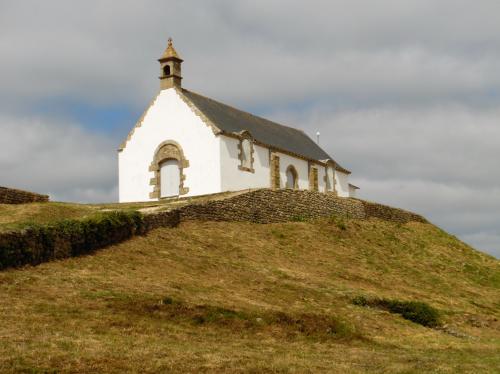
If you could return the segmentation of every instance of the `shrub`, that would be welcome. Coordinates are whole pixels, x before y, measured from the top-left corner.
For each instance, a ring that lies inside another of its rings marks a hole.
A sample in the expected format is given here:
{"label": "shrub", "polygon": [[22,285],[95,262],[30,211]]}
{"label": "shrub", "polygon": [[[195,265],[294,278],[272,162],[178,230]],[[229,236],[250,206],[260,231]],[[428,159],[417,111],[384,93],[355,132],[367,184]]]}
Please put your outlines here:
{"label": "shrub", "polygon": [[365,306],[374,307],[388,311],[391,313],[400,314],[403,318],[427,327],[437,327],[441,325],[440,316],[438,310],[424,302],[416,301],[404,301],[393,299],[367,298],[363,296],[357,296],[352,300],[353,304],[360,306]]}
{"label": "shrub", "polygon": [[146,229],[142,215],[135,211],[115,211],[107,213],[102,213],[80,220],[64,220],[51,225],[32,224],[20,231],[11,232],[0,235],[0,269],[30,264],[35,265],[53,259],[81,255],[112,244],[121,242],[135,235],[144,233]]}
{"label": "shrub", "polygon": [[440,325],[440,319],[438,310],[423,302],[413,301],[383,300],[382,301],[382,305],[386,304],[386,307],[390,312],[400,314],[404,318],[413,322],[429,327],[436,327]]}

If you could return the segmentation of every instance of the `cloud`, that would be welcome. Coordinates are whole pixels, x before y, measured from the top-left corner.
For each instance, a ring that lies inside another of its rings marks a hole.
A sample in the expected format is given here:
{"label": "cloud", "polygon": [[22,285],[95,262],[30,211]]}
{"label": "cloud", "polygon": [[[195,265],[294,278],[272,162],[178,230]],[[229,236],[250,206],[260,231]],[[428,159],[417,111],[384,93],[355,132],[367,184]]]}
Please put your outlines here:
{"label": "cloud", "polygon": [[374,2],[344,1],[311,1],[306,5],[300,1],[206,2],[144,1],[139,3],[129,0],[121,1],[119,7],[109,1],[70,2],[59,0],[44,1],[2,2],[0,20],[0,51],[2,58],[0,98],[11,106],[27,100],[36,101],[49,96],[59,97],[68,95],[97,104],[129,103],[140,107],[158,88],[156,59],[162,52],[168,35],[173,34],[179,52],[185,59],[184,69],[185,85],[206,94],[244,105],[279,104],[321,99],[347,103],[410,102],[428,102],[444,98],[465,101],[486,101],[499,94],[500,80],[499,50],[500,28],[497,15],[500,11],[500,2],[484,0],[480,6],[469,2],[453,0],[433,1],[411,0],[402,3],[386,0]]}
{"label": "cloud", "polygon": [[55,122],[47,118],[16,118],[0,117],[0,180],[0,185],[15,187],[50,194],[52,200],[93,202],[94,201],[113,201],[117,200],[116,182],[117,178],[116,141],[92,133],[72,124]]}

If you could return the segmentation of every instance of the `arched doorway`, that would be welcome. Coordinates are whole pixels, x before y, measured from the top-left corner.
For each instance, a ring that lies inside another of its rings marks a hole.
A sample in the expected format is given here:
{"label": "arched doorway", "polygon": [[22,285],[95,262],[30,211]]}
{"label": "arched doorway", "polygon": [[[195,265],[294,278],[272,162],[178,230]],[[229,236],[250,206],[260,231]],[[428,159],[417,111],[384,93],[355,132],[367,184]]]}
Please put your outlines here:
{"label": "arched doorway", "polygon": [[180,174],[179,161],[175,159],[168,159],[160,164],[160,196],[161,198],[177,196],[180,194]]}
{"label": "arched doorway", "polygon": [[189,161],[187,160],[181,147],[178,143],[172,140],[168,140],[161,143],[155,151],[153,160],[149,168],[150,171],[154,172],[154,177],[150,179],[150,183],[153,187],[153,191],[149,194],[151,199],[158,199],[183,195],[189,193],[189,188],[185,186],[185,181],[186,177],[184,173],[185,169],[189,166]]}
{"label": "arched doorway", "polygon": [[291,189],[297,189],[298,187],[298,175],[296,169],[291,165],[287,167],[286,174],[286,188]]}

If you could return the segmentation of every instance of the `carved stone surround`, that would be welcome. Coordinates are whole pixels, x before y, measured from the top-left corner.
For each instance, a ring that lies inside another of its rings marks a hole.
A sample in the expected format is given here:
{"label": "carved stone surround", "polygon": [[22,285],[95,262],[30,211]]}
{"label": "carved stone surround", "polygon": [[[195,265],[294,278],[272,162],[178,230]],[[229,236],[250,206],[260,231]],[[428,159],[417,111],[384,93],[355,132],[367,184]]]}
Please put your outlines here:
{"label": "carved stone surround", "polygon": [[184,186],[184,181],[186,177],[183,172],[185,168],[189,167],[189,161],[185,158],[184,153],[180,145],[176,142],[172,140],[162,142],[156,149],[153,160],[148,170],[154,172],[154,176],[150,181],[150,185],[155,186],[149,196],[152,199],[161,199],[161,165],[164,161],[171,160],[177,160],[179,165],[180,181],[179,190],[179,194],[182,195],[189,193],[189,188]]}

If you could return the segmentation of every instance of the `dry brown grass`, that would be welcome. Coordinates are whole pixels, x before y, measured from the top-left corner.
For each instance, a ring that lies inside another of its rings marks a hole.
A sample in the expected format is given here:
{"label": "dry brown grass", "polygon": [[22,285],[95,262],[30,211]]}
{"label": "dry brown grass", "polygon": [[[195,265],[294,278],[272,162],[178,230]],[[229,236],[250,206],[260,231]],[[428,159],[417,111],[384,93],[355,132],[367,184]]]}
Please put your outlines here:
{"label": "dry brown grass", "polygon": [[[476,251],[429,224],[413,223],[402,225],[375,220],[346,222],[324,221],[263,225],[240,223],[212,223],[188,222],[175,229],[162,229],[86,257],[74,258],[0,273],[0,371],[5,372],[153,372],[270,372],[274,373],[303,372],[396,372],[415,373],[498,372],[500,341],[500,274],[498,261]],[[358,295],[424,301],[439,309],[448,328],[466,336],[461,338],[415,324],[383,311],[353,305],[351,299]],[[328,329],[333,320],[348,328],[346,338],[307,332]],[[296,319],[300,316],[316,316],[304,327],[273,322],[280,314]],[[199,313],[211,322],[196,323]],[[180,308],[169,306],[169,297],[180,304]],[[258,317],[266,326],[255,325]]]}

